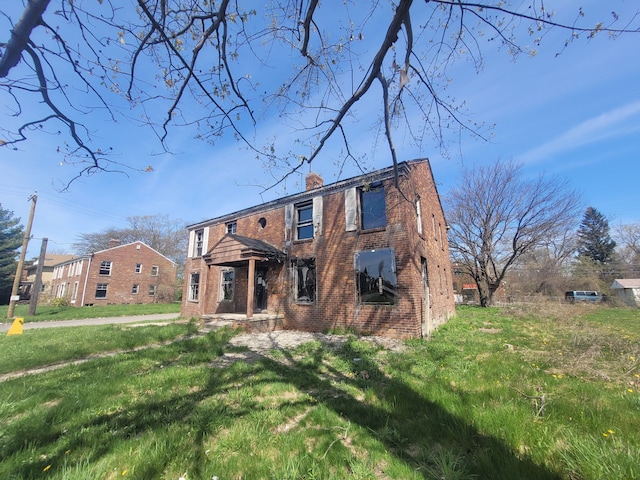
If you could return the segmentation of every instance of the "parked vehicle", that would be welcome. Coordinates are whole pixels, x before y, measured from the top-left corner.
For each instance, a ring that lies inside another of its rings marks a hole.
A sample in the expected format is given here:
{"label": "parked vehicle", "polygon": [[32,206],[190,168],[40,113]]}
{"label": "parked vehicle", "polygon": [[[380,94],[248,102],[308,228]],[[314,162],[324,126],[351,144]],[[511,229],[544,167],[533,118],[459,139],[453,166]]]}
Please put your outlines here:
{"label": "parked vehicle", "polygon": [[593,291],[570,291],[565,293],[565,301],[572,303],[579,302],[593,302],[597,303],[606,301],[606,295],[601,292]]}

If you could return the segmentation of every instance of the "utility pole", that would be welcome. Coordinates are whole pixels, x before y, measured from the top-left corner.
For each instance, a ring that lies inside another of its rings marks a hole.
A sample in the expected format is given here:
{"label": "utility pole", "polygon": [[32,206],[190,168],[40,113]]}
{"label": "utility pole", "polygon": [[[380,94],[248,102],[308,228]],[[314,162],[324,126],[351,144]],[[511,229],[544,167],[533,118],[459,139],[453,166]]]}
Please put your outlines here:
{"label": "utility pole", "polygon": [[47,248],[48,240],[47,238],[43,238],[35,277],[31,295],[29,311],[29,316],[34,316],[36,312],[37,305],[40,292],[42,284],[42,274],[46,257],[46,252]]}
{"label": "utility pole", "polygon": [[8,309],[7,314],[7,319],[13,318],[14,314],[15,305],[19,298],[18,292],[25,258],[31,233],[31,232],[37,199],[37,192],[28,198],[32,203],[28,222],[24,237],[21,251],[15,276]]}

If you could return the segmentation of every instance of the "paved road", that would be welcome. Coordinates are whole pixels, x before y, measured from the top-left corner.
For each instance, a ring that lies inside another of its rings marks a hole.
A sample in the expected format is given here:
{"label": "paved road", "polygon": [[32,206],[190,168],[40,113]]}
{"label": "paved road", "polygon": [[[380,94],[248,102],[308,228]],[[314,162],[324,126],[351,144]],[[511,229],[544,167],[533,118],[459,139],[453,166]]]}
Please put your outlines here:
{"label": "paved road", "polygon": [[[38,328],[71,327],[76,326],[98,325],[111,324],[135,323],[151,321],[167,321],[179,318],[179,313],[171,313],[167,314],[156,314],[121,317],[114,317],[94,318],[73,320],[38,322],[25,322],[23,325],[23,330]],[[7,332],[13,322],[8,320],[8,323],[0,323],[0,332]]]}

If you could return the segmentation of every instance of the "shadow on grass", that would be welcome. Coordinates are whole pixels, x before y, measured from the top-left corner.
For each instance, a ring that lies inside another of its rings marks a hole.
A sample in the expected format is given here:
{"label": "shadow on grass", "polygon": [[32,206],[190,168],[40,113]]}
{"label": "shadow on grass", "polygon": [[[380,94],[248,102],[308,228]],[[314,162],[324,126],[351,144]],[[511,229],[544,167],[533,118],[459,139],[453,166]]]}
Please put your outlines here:
{"label": "shadow on grass", "polygon": [[[438,478],[428,469],[435,466],[434,454],[442,453],[458,462],[458,478],[499,479],[560,479],[557,475],[525,458],[520,458],[499,439],[484,434],[417,392],[401,380],[391,378],[378,368],[374,352],[355,349],[348,343],[333,351],[328,347],[310,348],[302,357],[283,350],[279,361],[261,355],[253,366],[254,373],[261,372],[270,374],[252,382],[283,382],[308,395],[307,400],[293,403],[302,409],[319,404],[334,412],[347,422],[361,427],[393,456],[424,478]],[[78,464],[96,464],[126,441],[151,433],[160,443],[166,433],[188,424],[191,435],[187,441],[189,452],[189,479],[205,478],[207,439],[211,439],[212,432],[265,407],[250,399],[231,406],[226,402],[209,406],[204,417],[199,405],[210,397],[227,393],[248,380],[246,369],[213,367],[207,382],[201,389],[155,401],[136,403],[111,413],[99,414],[77,426],[77,433],[61,432],[54,426],[59,412],[54,408],[36,422],[25,421],[21,428],[39,428],[28,434],[30,444],[55,452],[44,461],[25,462],[14,470],[12,478],[30,479],[42,478],[44,465],[52,465],[50,475],[61,465],[71,466],[65,452],[83,451],[87,453]],[[162,477],[165,470],[175,464],[172,442],[179,442],[172,437],[167,445],[159,445],[157,455],[140,460],[135,466],[135,478],[153,479]],[[209,358],[197,349],[173,361],[174,366],[203,364]],[[7,459],[26,447],[23,443],[6,439],[0,446],[1,455]],[[207,344],[199,347],[221,354],[228,339],[224,336],[210,336]],[[353,373],[330,366],[326,356],[334,357],[343,365],[353,365],[356,356],[360,359]],[[365,401],[366,396],[352,392],[370,390],[383,402],[378,405]],[[154,353],[140,352],[139,359]],[[78,407],[77,415],[85,411]],[[234,472],[227,472],[230,479]]]}

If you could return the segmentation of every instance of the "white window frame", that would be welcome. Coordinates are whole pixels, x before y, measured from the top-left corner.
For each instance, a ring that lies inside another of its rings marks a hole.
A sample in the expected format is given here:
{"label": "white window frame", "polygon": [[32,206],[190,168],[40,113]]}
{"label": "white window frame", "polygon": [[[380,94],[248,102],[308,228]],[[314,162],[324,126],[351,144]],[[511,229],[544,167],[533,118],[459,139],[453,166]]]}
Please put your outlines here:
{"label": "white window frame", "polygon": [[153,265],[151,268],[151,276],[155,276],[154,277],[159,275],[159,266],[157,265]]}
{"label": "white window frame", "polygon": [[[104,260],[100,262],[99,271],[99,275],[104,276],[111,276],[112,270],[113,265],[111,261]],[[104,273],[102,272],[106,271],[109,273]]]}
{"label": "white window frame", "polygon": [[[189,281],[188,300],[194,302],[199,302],[199,292],[200,288],[201,272],[192,272],[190,274]],[[193,281],[197,278],[197,281]]]}

